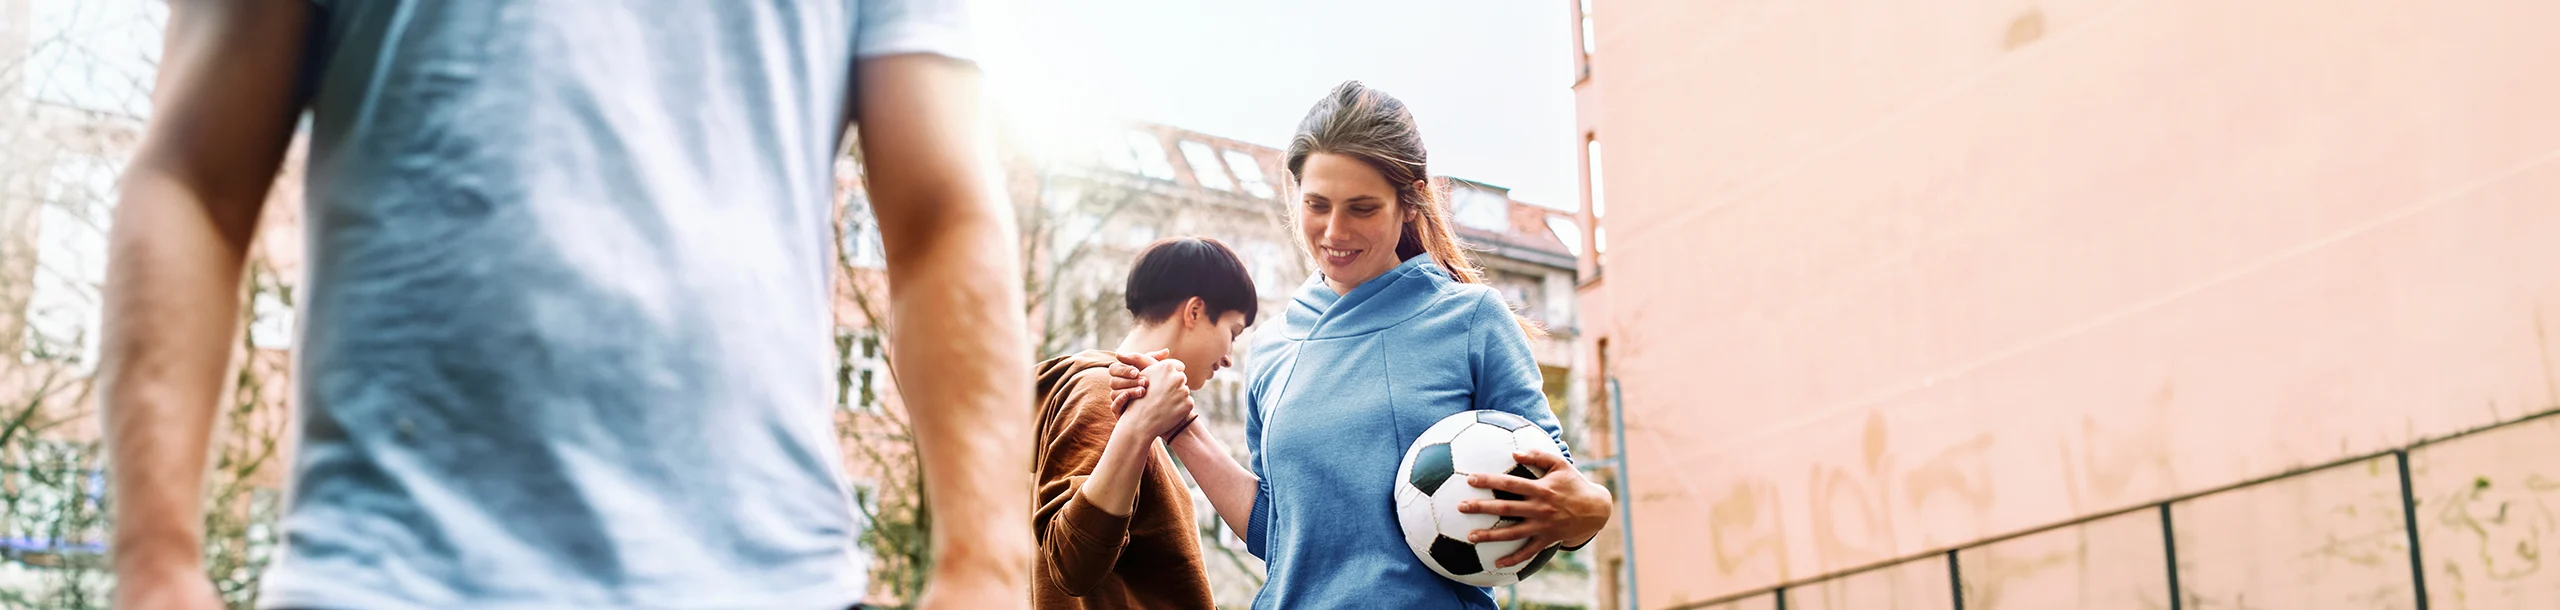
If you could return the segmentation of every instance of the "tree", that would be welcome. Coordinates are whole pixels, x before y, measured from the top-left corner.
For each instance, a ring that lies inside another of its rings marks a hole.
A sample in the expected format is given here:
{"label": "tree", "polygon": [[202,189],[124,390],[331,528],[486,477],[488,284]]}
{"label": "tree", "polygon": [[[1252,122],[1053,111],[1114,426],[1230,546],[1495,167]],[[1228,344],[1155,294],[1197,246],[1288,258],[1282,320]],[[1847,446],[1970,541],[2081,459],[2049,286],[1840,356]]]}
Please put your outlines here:
{"label": "tree", "polygon": [[[7,373],[21,390],[0,409],[0,608],[103,608],[112,582],[106,561],[108,498],[101,442],[79,429],[95,419],[91,378],[66,354],[40,353]],[[230,608],[253,608],[261,576],[277,545],[279,449],[287,414],[282,389],[289,386],[286,353],[257,349],[243,333],[241,366],[218,426],[214,468],[208,480],[204,528],[207,575]],[[249,295],[290,292],[263,261],[253,261]]]}
{"label": "tree", "polygon": [[[850,152],[838,166],[835,236],[840,318],[849,329],[836,335],[838,396],[837,431],[855,470],[873,476],[872,484],[855,488],[858,510],[867,524],[861,543],[873,558],[874,589],[887,599],[873,599],[872,605],[903,603],[921,592],[931,567],[929,504],[923,494],[920,463],[913,451],[913,429],[904,409],[892,401],[875,410],[862,408],[879,386],[863,382],[861,362],[875,357],[893,380],[897,369],[876,329],[888,327],[886,275],[878,267],[877,226],[862,184],[862,165]],[[1097,290],[1074,273],[1091,253],[1098,227],[1073,228],[1063,219],[1097,209],[1104,222],[1150,196],[1135,189],[1086,189],[1075,207],[1056,205],[1055,176],[1048,166],[1020,157],[1009,159],[1006,185],[1016,208],[1023,262],[1027,320],[1035,335],[1033,359],[1060,355],[1094,333],[1097,321],[1117,312],[1119,296],[1114,290]]]}
{"label": "tree", "polygon": [[[103,608],[112,579],[106,562],[109,502],[91,373],[106,229],[116,182],[146,119],[166,6],[144,0],[41,0],[1,4],[0,27],[0,124],[8,138],[0,144],[0,306],[9,312],[0,327],[0,346],[18,352],[0,360],[0,608]],[[245,334],[236,358],[242,364],[223,404],[213,471],[206,484],[207,573],[230,607],[247,608],[256,600],[258,579],[275,545],[276,483],[290,358],[282,351],[259,349]],[[255,257],[242,290],[248,300],[291,303],[290,289],[263,257]],[[243,308],[243,321],[254,321],[258,308]]]}
{"label": "tree", "polygon": [[[1142,225],[1167,226],[1168,219],[1205,205],[1169,182],[1016,155],[1005,158],[1005,192],[1017,211],[1027,317],[1036,361],[1114,342],[1128,327],[1120,287],[1127,260],[1112,260],[1137,244],[1116,231]],[[874,222],[862,186],[862,164],[849,153],[839,164],[836,221],[839,324],[852,330],[838,333],[838,395],[847,399],[835,420],[853,470],[873,476],[872,484],[855,490],[868,527],[862,542],[874,558],[875,606],[914,598],[932,564],[927,545],[931,528],[908,419],[893,400],[875,411],[854,407],[875,390],[860,377],[865,354],[875,354],[892,380],[896,369],[873,329],[887,326],[887,287],[881,270]],[[1258,200],[1219,209],[1220,222],[1190,222],[1241,247],[1243,233],[1286,245],[1285,221],[1277,208]],[[1259,585],[1259,562],[1214,541],[1206,546]],[[1303,273],[1303,262],[1281,250],[1272,269],[1279,274]],[[1241,402],[1241,392],[1194,393],[1210,411],[1221,398]],[[1207,539],[1221,534],[1204,530]]]}

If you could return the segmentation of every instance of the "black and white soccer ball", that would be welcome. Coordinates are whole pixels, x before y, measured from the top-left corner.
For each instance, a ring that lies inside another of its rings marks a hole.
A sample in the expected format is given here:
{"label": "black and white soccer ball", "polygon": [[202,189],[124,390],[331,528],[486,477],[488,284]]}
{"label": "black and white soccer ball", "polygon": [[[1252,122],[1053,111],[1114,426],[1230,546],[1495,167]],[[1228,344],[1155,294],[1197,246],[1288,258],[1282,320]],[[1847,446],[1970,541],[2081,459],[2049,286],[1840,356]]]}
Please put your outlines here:
{"label": "black and white soccer ball", "polygon": [[1450,415],[1423,432],[1408,449],[1394,481],[1397,514],[1406,543],[1422,563],[1443,576],[1470,585],[1492,587],[1514,584],[1537,572],[1558,550],[1552,545],[1529,560],[1507,568],[1496,567],[1496,561],[1519,550],[1526,540],[1497,541],[1478,544],[1468,542],[1470,532],[1516,523],[1516,518],[1458,512],[1460,503],[1470,500],[1496,499],[1519,500],[1518,495],[1473,487],[1468,481],[1468,474],[1506,474],[1534,480],[1546,472],[1514,461],[1513,451],[1538,450],[1561,455],[1561,448],[1544,429],[1519,416],[1499,411],[1477,410]]}

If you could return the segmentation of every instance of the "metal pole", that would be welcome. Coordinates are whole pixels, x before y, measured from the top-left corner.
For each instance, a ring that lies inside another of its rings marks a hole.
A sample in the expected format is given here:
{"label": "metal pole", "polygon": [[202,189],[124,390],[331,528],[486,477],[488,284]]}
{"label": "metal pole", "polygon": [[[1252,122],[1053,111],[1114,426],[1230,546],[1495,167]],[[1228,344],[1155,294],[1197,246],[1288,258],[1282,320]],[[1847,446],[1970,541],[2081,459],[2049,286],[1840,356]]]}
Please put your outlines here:
{"label": "metal pole", "polygon": [[1613,438],[1613,460],[1616,466],[1613,473],[1619,495],[1617,502],[1620,512],[1622,540],[1624,590],[1626,594],[1626,608],[1636,609],[1640,602],[1637,592],[1635,541],[1632,508],[1634,498],[1628,473],[1627,447],[1624,426],[1622,393],[1618,380],[1612,375],[1606,381],[1609,387],[1610,415]]}

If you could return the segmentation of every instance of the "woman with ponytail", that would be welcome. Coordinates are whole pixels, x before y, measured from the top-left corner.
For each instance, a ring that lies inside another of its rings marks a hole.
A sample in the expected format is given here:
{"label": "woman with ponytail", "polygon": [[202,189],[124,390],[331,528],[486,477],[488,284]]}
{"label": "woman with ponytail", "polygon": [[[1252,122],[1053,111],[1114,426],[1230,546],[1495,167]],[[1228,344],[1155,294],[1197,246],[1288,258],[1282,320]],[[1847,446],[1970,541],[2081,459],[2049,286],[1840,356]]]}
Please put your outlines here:
{"label": "woman with ponytail", "polygon": [[[1220,514],[1269,568],[1255,608],[1493,608],[1491,590],[1442,578],[1414,557],[1398,524],[1392,482],[1404,452],[1424,430],[1448,415],[1487,408],[1516,414],[1558,436],[1528,339],[1538,329],[1513,314],[1460,247],[1428,178],[1425,148],[1414,120],[1402,101],[1353,81],[1338,85],[1307,114],[1287,149],[1296,227],[1319,272],[1296,293],[1277,332],[1261,333],[1248,357],[1247,464],[1238,464],[1202,426],[1175,435],[1171,445]],[[1515,566],[1552,545],[1578,549],[1602,530],[1615,504],[1608,491],[1584,478],[1565,455],[1522,454],[1516,460],[1549,471],[1539,480],[1476,474],[1467,483],[1521,498],[1466,502],[1460,511],[1516,518],[1513,524],[1473,533],[1471,542],[1527,540],[1521,551],[1496,563]]]}

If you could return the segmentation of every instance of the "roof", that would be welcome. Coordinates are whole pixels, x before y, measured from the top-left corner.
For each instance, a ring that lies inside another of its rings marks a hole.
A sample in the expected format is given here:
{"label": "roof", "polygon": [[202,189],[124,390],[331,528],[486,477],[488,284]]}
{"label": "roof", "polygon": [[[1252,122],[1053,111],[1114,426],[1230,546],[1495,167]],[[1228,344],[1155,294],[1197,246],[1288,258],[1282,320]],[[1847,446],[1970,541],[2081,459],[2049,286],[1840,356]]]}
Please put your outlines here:
{"label": "roof", "polygon": [[[1158,180],[1189,188],[1251,199],[1279,202],[1287,175],[1281,149],[1160,124],[1134,123],[1103,137],[1096,147],[1101,168],[1132,177]],[[1457,189],[1500,198],[1502,228],[1488,228],[1485,216],[1470,217],[1473,222],[1453,222],[1460,239],[1499,256],[1560,268],[1573,269],[1581,235],[1571,214],[1509,198],[1509,189],[1465,178],[1438,176],[1433,181],[1444,193],[1445,212],[1455,220],[1460,206]],[[1466,205],[1484,205],[1494,198],[1472,200]]]}
{"label": "roof", "polygon": [[[1575,269],[1576,246],[1580,236],[1570,215],[1509,197],[1509,189],[1463,178],[1440,176],[1433,179],[1444,194],[1445,210],[1461,239],[1500,256],[1565,269]],[[1488,210],[1482,206],[1501,205],[1498,210]],[[1559,230],[1571,233],[1570,237],[1560,234]]]}
{"label": "roof", "polygon": [[1122,173],[1176,183],[1187,187],[1219,192],[1256,199],[1278,200],[1281,177],[1285,174],[1279,149],[1159,124],[1137,123],[1105,137],[1097,144],[1100,166]]}

